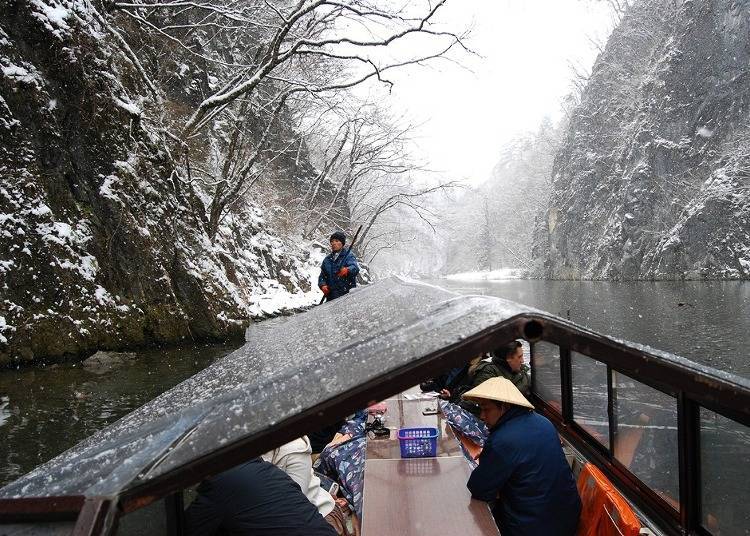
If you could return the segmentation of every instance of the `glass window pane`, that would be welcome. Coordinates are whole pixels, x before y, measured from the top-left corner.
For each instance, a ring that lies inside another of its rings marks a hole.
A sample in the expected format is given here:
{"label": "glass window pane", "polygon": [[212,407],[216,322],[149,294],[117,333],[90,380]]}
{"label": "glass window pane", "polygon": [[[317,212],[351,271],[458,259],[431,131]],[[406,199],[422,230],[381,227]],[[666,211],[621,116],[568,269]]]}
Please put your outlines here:
{"label": "glass window pane", "polygon": [[676,509],[679,509],[679,493],[677,412],[675,398],[640,383],[621,373],[613,372],[615,437],[614,454],[617,459],[643,482],[655,491]]}
{"label": "glass window pane", "polygon": [[70,536],[75,528],[75,522],[38,522],[34,522],[6,524],[0,523],[0,535],[5,536]]}
{"label": "glass window pane", "polygon": [[750,428],[702,407],[700,414],[701,424],[700,436],[701,454],[701,469],[702,523],[711,533],[723,536],[745,536],[750,534],[750,509],[747,503],[750,486]]}
{"label": "glass window pane", "polygon": [[167,516],[165,500],[163,499],[154,502],[147,506],[124,515],[120,517],[117,532],[117,536],[155,536],[168,534],[167,527]]}
{"label": "glass window pane", "polygon": [[560,367],[560,354],[559,347],[553,344],[545,342],[538,342],[533,344],[532,349],[532,390],[545,401],[550,404],[559,411],[561,411],[561,390]]}
{"label": "glass window pane", "polygon": [[577,352],[571,352],[572,383],[573,399],[573,415],[574,421],[589,433],[603,445],[609,449],[609,426],[607,410],[607,368],[605,364]]}

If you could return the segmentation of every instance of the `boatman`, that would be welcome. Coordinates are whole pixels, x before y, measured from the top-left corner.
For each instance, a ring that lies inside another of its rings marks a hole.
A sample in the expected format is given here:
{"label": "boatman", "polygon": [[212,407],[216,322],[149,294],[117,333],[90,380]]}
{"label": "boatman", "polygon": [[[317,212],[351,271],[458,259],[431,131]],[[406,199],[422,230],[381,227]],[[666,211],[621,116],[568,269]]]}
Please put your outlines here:
{"label": "boatman", "polygon": [[490,429],[490,435],[478,459],[479,464],[470,477],[467,485],[473,497],[491,504],[494,518],[503,536],[575,536],[581,508],[581,502],[572,473],[563,453],[557,432],[550,421],[533,411],[533,407],[507,378],[494,377],[467,392],[462,396],[479,404],[481,410],[480,417]]}
{"label": "boatman", "polygon": [[333,300],[348,293],[350,289],[356,287],[356,279],[359,269],[356,259],[350,248],[344,249],[346,238],[344,232],[336,231],[330,237],[331,253],[325,257],[322,263],[319,279],[319,287],[328,301]]}

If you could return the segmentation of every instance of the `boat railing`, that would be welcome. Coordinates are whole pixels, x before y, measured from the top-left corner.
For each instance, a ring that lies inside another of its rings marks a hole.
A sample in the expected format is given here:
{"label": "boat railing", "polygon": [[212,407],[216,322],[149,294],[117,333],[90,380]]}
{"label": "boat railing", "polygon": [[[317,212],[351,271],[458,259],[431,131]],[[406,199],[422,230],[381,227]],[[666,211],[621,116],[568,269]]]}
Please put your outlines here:
{"label": "boat railing", "polygon": [[553,421],[565,439],[599,467],[616,486],[667,534],[743,534],[750,525],[750,511],[746,507],[750,478],[750,382],[743,378],[645,347],[605,337],[556,318],[529,317],[523,328],[524,336],[531,341],[532,397],[537,409]]}

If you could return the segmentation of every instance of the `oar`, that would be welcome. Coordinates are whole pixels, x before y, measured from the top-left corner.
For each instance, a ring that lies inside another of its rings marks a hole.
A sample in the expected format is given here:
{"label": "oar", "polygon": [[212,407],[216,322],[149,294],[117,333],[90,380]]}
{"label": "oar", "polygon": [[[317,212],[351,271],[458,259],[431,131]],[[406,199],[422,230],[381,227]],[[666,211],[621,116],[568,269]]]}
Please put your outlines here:
{"label": "oar", "polygon": [[[360,225],[357,230],[348,248],[347,248],[345,253],[348,255],[356,241],[360,232],[362,228],[362,225]],[[319,303],[319,305],[322,304],[326,301],[327,296],[324,294]]]}

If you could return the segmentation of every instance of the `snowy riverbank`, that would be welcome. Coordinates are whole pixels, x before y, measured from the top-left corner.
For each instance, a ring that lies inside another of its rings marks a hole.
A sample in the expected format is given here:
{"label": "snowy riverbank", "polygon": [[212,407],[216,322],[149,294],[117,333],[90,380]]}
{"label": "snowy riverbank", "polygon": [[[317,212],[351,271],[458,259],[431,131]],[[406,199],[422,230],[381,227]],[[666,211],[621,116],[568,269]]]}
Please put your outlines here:
{"label": "snowy riverbank", "polygon": [[501,269],[489,271],[463,272],[451,274],[444,276],[445,279],[463,281],[493,281],[519,279],[527,278],[528,275],[525,270],[513,268],[501,268]]}

